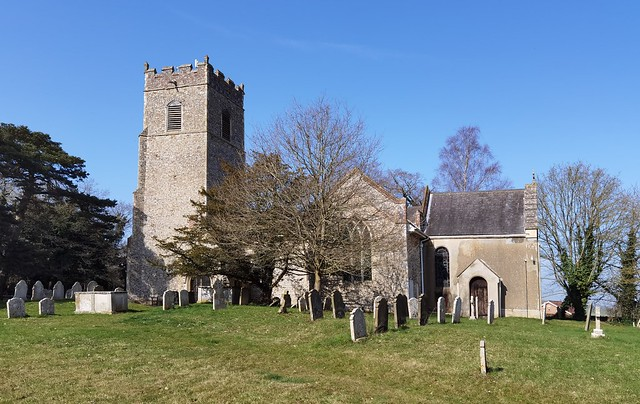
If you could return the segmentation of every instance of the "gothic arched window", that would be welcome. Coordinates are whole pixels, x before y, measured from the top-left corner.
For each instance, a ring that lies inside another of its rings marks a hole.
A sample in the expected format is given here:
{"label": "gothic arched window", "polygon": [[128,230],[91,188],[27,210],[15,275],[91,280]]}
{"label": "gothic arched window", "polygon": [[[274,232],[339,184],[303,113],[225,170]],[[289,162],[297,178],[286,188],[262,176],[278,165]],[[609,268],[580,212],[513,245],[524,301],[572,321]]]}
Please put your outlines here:
{"label": "gothic arched window", "polygon": [[182,104],[177,101],[171,101],[167,106],[167,131],[173,131],[182,130]]}
{"label": "gothic arched window", "polygon": [[435,250],[435,285],[437,288],[450,286],[449,259],[449,254],[447,249],[443,247],[440,247]]}
{"label": "gothic arched window", "polygon": [[364,281],[372,279],[372,270],[371,265],[372,261],[371,238],[371,234],[367,226],[361,223],[348,230],[344,230],[344,234],[349,240],[351,244],[350,253],[350,260],[349,269],[343,272],[343,281]]}

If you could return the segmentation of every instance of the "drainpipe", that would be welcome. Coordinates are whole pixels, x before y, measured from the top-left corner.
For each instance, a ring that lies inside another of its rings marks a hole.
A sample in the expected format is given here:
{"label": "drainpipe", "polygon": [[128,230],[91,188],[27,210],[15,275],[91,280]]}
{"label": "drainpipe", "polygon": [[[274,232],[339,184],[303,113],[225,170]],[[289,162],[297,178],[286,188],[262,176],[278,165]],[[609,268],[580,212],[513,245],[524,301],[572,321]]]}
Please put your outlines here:
{"label": "drainpipe", "polygon": [[421,293],[426,295],[425,291],[424,283],[424,268],[425,264],[424,259],[424,243],[428,240],[424,239],[423,238],[420,242],[419,248],[420,252],[420,269],[421,289]]}
{"label": "drainpipe", "polygon": [[527,271],[528,273],[527,266],[527,260],[526,257],[524,261],[525,279],[525,304],[526,316],[528,319],[528,280]]}

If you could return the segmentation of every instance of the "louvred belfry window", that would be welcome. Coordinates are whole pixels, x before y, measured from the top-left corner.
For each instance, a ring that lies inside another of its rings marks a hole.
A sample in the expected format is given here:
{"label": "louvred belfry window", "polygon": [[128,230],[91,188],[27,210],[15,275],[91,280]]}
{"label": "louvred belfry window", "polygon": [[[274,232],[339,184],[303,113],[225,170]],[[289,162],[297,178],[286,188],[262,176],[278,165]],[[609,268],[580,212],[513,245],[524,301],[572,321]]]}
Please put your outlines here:
{"label": "louvred belfry window", "polygon": [[179,102],[173,101],[168,105],[167,110],[167,130],[171,131],[182,130],[182,106]]}

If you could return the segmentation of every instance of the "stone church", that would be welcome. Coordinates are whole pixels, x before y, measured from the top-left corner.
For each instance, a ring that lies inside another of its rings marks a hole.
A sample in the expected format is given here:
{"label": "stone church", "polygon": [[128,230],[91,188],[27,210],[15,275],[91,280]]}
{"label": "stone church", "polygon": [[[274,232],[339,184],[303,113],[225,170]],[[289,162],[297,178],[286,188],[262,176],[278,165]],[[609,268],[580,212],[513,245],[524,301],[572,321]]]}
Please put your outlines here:
{"label": "stone church", "polygon": [[[536,209],[536,181],[520,189],[456,193],[425,192],[423,204],[417,207],[407,205],[404,199],[395,197],[361,172],[351,179],[363,185],[362,197],[356,209],[365,209],[369,206],[383,207],[389,214],[381,221],[369,224],[359,230],[362,237],[372,237],[378,232],[392,238],[393,251],[381,251],[372,244],[366,275],[341,278],[337,284],[348,304],[369,307],[375,296],[381,294],[390,297],[401,292],[412,298],[424,293],[433,309],[438,297],[443,296],[449,307],[457,295],[463,299],[463,313],[468,316],[470,297],[478,297],[479,315],[485,315],[489,301],[494,300],[500,316],[540,317],[541,298]],[[187,224],[186,215],[193,213],[190,201],[200,199],[199,190],[216,183],[221,177],[221,161],[238,162],[244,158],[244,84],[237,85],[209,63],[207,56],[201,63],[162,68],[161,73],[145,65],[143,130],[139,137],[138,187],[134,193],[133,233],[129,241],[127,287],[132,300],[147,301],[169,289],[176,290],[185,289],[194,294],[199,286],[210,286],[211,280],[207,278],[168,277],[161,267],[162,261],[154,240],[170,237],[174,229]],[[274,295],[287,291],[298,297],[308,288],[309,280],[304,276],[288,276],[274,290]]]}

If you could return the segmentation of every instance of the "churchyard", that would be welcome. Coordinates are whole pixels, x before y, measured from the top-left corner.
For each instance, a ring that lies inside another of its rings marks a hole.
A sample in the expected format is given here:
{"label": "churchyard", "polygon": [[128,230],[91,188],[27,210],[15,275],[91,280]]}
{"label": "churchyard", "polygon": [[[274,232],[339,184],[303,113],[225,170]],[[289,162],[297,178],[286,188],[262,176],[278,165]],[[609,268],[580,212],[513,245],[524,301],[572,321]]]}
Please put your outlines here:
{"label": "churchyard", "polygon": [[[349,313],[343,318],[333,318],[328,312],[319,320],[311,322],[309,314],[293,309],[278,315],[278,307],[230,306],[223,310],[212,310],[211,304],[194,304],[169,310],[130,303],[128,312],[115,314],[74,314],[75,306],[71,301],[55,302],[55,316],[38,316],[38,302],[27,301],[26,306],[27,317],[8,319],[3,301],[0,323],[0,361],[3,365],[0,402],[115,402],[168,402],[189,401],[212,402],[620,402],[638,402],[640,396],[639,359],[640,329],[625,325],[603,323],[606,338],[592,338],[580,322],[515,318],[497,318],[493,324],[464,317],[455,325],[449,316],[444,324],[438,324],[434,312],[426,326],[420,326],[417,319],[409,318],[406,327],[397,330],[390,322],[388,333],[374,334],[372,313],[365,314],[368,337],[355,343],[350,338]],[[480,371],[479,342],[485,339],[488,373],[484,376]]]}

